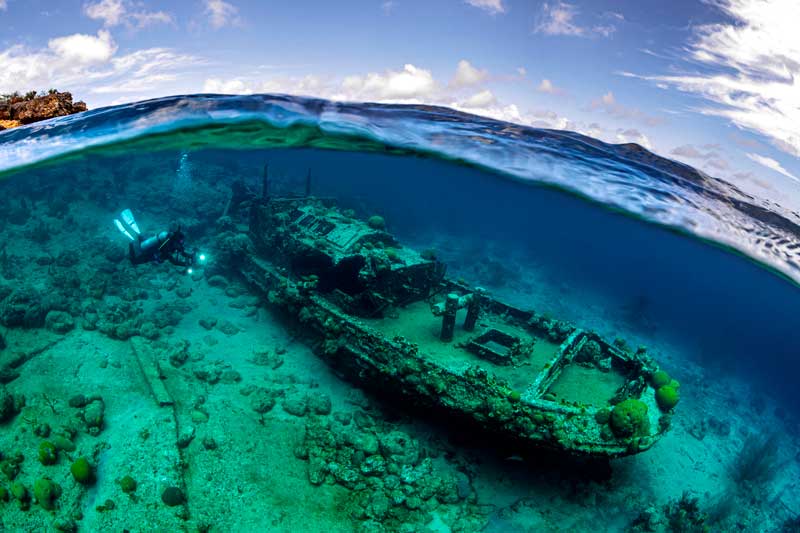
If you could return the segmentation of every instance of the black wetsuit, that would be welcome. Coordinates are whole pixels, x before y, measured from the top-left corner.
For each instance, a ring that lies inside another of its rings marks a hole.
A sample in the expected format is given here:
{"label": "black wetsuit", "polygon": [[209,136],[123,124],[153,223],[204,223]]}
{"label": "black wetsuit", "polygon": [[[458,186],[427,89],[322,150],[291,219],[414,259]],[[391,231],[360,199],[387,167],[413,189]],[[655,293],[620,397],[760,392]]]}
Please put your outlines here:
{"label": "black wetsuit", "polygon": [[177,230],[163,231],[154,236],[144,239],[140,236],[129,245],[129,256],[132,264],[136,265],[151,262],[161,262],[166,260],[175,265],[187,267],[195,263],[195,254],[185,250],[184,243],[184,235],[178,228]]}

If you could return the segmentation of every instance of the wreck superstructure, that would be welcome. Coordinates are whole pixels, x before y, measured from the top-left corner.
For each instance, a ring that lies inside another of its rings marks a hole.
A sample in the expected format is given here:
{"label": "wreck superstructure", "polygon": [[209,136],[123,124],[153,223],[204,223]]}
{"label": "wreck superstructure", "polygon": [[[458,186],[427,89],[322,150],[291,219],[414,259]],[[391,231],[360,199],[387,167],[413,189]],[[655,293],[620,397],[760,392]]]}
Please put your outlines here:
{"label": "wreck superstructure", "polygon": [[470,419],[483,429],[551,449],[584,456],[617,457],[647,450],[668,430],[672,410],[657,401],[656,365],[643,349],[634,352],[567,323],[514,307],[493,298],[485,291],[447,277],[445,265],[432,254],[404,247],[386,230],[380,216],[363,221],[331,200],[307,197],[266,198],[251,207],[249,233],[256,252],[242,258],[241,271],[247,281],[275,305],[301,323],[314,342],[318,352],[338,370],[353,379],[400,394],[409,401]]}

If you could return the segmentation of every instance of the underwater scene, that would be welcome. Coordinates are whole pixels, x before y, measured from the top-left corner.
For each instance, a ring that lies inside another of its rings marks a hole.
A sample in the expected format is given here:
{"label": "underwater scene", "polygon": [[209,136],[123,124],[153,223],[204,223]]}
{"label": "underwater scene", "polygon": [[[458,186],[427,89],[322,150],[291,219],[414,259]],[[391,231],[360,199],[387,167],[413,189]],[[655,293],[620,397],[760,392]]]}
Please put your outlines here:
{"label": "underwater scene", "polygon": [[437,107],[338,103],[292,96],[176,96],[99,109],[0,132],[0,531],[261,532],[621,532],[800,531],[798,349],[800,345],[800,216],[680,163],[660,157],[634,144],[612,145],[574,133],[525,127]]}

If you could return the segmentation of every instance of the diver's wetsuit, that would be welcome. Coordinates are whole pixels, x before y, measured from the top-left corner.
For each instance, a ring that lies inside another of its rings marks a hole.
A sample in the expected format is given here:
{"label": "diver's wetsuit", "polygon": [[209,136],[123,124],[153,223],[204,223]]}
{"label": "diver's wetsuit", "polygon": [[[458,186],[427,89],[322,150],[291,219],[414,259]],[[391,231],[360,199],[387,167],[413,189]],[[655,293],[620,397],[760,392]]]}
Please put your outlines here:
{"label": "diver's wetsuit", "polygon": [[166,260],[175,265],[188,267],[195,263],[195,253],[186,252],[184,245],[184,235],[179,228],[171,228],[170,231],[163,231],[154,236],[144,239],[140,236],[129,244],[129,256],[132,264],[136,265],[151,262],[161,262]]}

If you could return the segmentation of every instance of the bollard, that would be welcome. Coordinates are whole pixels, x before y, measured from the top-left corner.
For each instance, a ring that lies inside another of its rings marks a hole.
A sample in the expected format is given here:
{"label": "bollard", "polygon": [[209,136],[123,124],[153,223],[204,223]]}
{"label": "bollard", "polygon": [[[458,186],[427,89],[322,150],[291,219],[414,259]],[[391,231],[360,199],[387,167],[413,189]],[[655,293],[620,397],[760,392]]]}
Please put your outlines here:
{"label": "bollard", "polygon": [[441,338],[442,342],[448,342],[452,341],[455,327],[456,315],[458,310],[459,298],[457,294],[449,293],[446,298],[442,321]]}
{"label": "bollard", "polygon": [[480,292],[474,292],[469,296],[469,300],[467,306],[467,314],[463,326],[466,331],[473,331],[479,316],[482,298]]}

